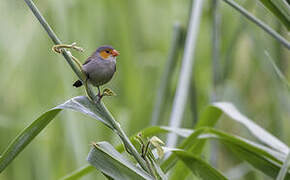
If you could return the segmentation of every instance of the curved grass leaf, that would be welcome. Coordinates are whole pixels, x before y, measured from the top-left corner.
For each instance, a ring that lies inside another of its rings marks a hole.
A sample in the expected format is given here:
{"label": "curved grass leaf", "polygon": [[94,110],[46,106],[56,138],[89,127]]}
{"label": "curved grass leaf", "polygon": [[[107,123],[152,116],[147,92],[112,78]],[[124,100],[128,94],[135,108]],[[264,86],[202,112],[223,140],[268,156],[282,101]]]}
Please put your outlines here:
{"label": "curved grass leaf", "polygon": [[5,152],[1,154],[0,163],[0,173],[4,170],[19,153],[34,139],[34,137],[38,135],[48,124],[61,110],[62,109],[53,109],[43,114],[38,118],[29,126],[22,131],[9,145],[5,151]]}
{"label": "curved grass leaf", "polygon": [[106,120],[106,113],[108,113],[105,108],[102,104],[97,104],[97,106],[93,103],[85,96],[78,96],[80,97],[75,97],[56,107],[46,112],[34,121],[19,134],[9,145],[6,149],[1,155],[0,160],[0,174],[4,170],[21,151],[39,134],[60,111],[64,109],[68,109],[80,112],[100,121],[110,128],[112,128],[110,122]]}
{"label": "curved grass leaf", "polygon": [[217,102],[219,103],[214,103],[213,106],[217,108],[230,117],[235,121],[241,124],[247,128],[251,133],[253,135],[262,142],[266,144],[272,148],[277,150],[285,154],[286,155],[288,154],[289,150],[288,146],[286,145],[277,138],[256,124],[238,111],[236,107],[233,104],[225,102]]}
{"label": "curved grass leaf", "polygon": [[211,166],[206,162],[199,158],[185,151],[181,150],[174,150],[173,153],[189,168],[194,175],[201,178],[202,179],[207,180],[211,179],[218,180],[225,180],[228,179],[224,176],[217,170]]}
{"label": "curved grass leaf", "polygon": [[84,114],[89,116],[100,121],[110,128],[113,129],[110,121],[107,120],[108,116],[108,112],[104,105],[100,103],[94,103],[85,96],[77,96],[79,97],[75,97],[58,106],[52,109],[68,109],[83,113]]}
{"label": "curved grass leaf", "polygon": [[[282,153],[270,148],[239,137],[229,135],[220,131],[214,130],[210,128],[200,128],[194,131],[192,130],[186,130],[193,133],[183,141],[179,147],[179,149],[183,149],[188,151],[196,155],[198,155],[202,150],[205,143],[208,139],[213,138],[217,139],[221,142],[226,143],[229,147],[233,146],[237,148],[245,147],[241,149],[245,149],[251,153],[246,157],[253,157],[258,156],[266,165],[270,160],[271,163],[266,166],[266,167],[270,166],[274,163],[274,166],[270,168],[274,170],[272,174],[273,176],[279,169],[281,164],[285,159],[285,155]],[[170,132],[167,127],[160,127],[150,127],[145,129],[141,131],[144,137],[148,137],[159,134],[166,133]],[[93,171],[93,167],[88,165],[80,170],[74,172],[71,176],[67,176],[63,179],[76,179],[88,173]],[[178,158],[173,153],[169,158],[162,163],[161,168],[165,171],[167,171],[177,162]],[[183,175],[187,175],[183,165],[182,174],[177,174],[180,179]],[[116,148],[119,152],[123,152],[124,150],[123,146],[117,146]],[[184,131],[186,129],[174,129],[174,131],[179,133]],[[264,164],[262,163],[260,168],[263,168]],[[253,158],[250,158],[245,161],[249,161]],[[133,139],[134,135],[130,138]],[[251,164],[255,162],[251,162]]]}
{"label": "curved grass leaf", "polygon": [[[288,148],[286,145],[269,133],[242,114],[230,103],[226,102],[218,102],[206,108],[201,115],[200,119],[195,127],[199,129],[196,129],[193,134],[193,130],[155,126],[144,129],[141,132],[143,137],[148,137],[159,134],[172,132],[177,134],[183,137],[187,137],[181,144],[179,147],[181,149],[185,149],[189,150],[195,154],[195,155],[199,155],[201,153],[206,142],[206,139],[198,139],[200,134],[204,133],[204,131],[201,127],[213,127],[217,123],[223,112],[230,117],[235,121],[241,124],[247,128],[251,133],[261,141],[266,144],[270,146],[271,148],[266,147],[260,144],[254,143],[254,145],[271,155],[275,157],[276,160],[284,161],[286,157],[285,153]],[[162,163],[161,168],[167,172],[177,161],[177,157],[174,155],[170,155],[169,158]],[[73,175],[80,174],[88,169],[92,171],[91,166],[87,166],[81,171],[77,171],[73,173]],[[124,146],[117,146],[116,149],[120,152],[124,151]],[[184,166],[182,163],[180,169],[185,175]],[[134,134],[130,139],[134,145],[135,143]],[[246,142],[252,144],[254,142],[248,141]],[[279,147],[285,150],[278,149]]]}
{"label": "curved grass leaf", "polygon": [[[206,107],[204,111],[202,112],[200,117],[195,127],[197,129],[201,127],[214,127],[217,122],[221,116],[223,112],[219,109],[215,107],[210,105],[211,106]],[[179,147],[181,149],[186,149],[190,147],[193,151],[195,155],[199,155],[202,151],[205,144],[206,140],[194,141],[197,137],[202,131],[198,130],[193,133],[186,139],[185,139]],[[165,160],[161,166],[166,172],[168,170],[176,163],[177,159],[175,155],[171,155],[168,159]],[[179,172],[185,175],[190,172],[188,170],[184,170],[184,164],[180,163],[179,162],[176,166],[175,170],[173,170],[177,173],[172,173],[174,176],[174,174],[178,176]],[[199,148],[194,148],[197,147]]]}
{"label": "curved grass leaf", "polygon": [[213,127],[216,123],[222,114],[223,113],[228,116],[233,120],[238,123],[242,125],[249,130],[252,135],[253,135],[262,142],[266,144],[272,148],[284,153],[286,155],[288,154],[289,150],[288,146],[274,136],[258,125],[241,113],[238,110],[232,103],[226,102],[216,102],[206,108],[202,114],[195,128],[206,127]]}
{"label": "curved grass leaf", "polygon": [[[199,140],[204,144],[204,140],[215,139],[219,142],[223,143],[235,153],[243,160],[246,161],[254,167],[258,169],[268,176],[272,177],[276,177],[282,165],[283,160],[285,160],[285,155],[280,152],[265,146],[245,139],[240,137],[231,135],[227,133],[210,128],[200,128],[193,132],[192,135],[185,139],[181,146],[179,148],[187,151],[193,154],[198,151],[199,148],[203,148],[199,145]],[[181,167],[174,170],[172,174],[172,179],[178,178],[185,178],[188,172],[184,171],[185,170],[181,171]],[[161,166],[165,171],[168,170],[173,161],[177,161],[177,157],[173,154]],[[290,174],[288,173],[286,178],[290,178]]]}
{"label": "curved grass leaf", "polygon": [[261,3],[271,12],[283,23],[288,30],[289,32],[290,28],[290,5],[285,2],[287,1],[281,0],[260,0]]}
{"label": "curved grass leaf", "polygon": [[276,179],[277,180],[282,180],[286,179],[286,175],[290,165],[290,153],[288,153],[287,157],[278,175]]}
{"label": "curved grass leaf", "polygon": [[112,145],[106,142],[98,142],[100,143],[93,144],[93,147],[89,153],[87,160],[92,165],[103,173],[110,177],[114,179],[128,179],[137,180],[152,180],[153,178],[143,170],[133,164],[125,158],[116,150],[114,148]]}
{"label": "curved grass leaf", "polygon": [[[180,136],[183,137],[187,137],[194,131],[187,129],[178,128],[174,128],[163,126],[151,126],[153,127],[146,128],[140,131],[140,132],[144,138],[149,137],[151,137],[155,135],[167,133],[175,133]],[[76,170],[62,178],[64,180],[72,180],[77,179],[95,170],[91,165],[85,165],[85,166],[81,168]],[[122,152],[124,152],[124,146],[122,145],[120,145],[116,147],[116,150],[121,153]],[[130,139],[134,145],[137,145],[137,141],[135,139],[136,134],[130,137]]]}

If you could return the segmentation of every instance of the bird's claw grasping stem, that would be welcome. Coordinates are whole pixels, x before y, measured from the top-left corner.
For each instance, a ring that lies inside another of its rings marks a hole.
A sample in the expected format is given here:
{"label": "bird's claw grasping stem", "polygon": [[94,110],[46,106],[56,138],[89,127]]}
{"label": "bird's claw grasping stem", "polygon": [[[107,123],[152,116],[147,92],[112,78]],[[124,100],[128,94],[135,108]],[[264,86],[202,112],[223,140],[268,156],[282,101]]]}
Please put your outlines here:
{"label": "bird's claw grasping stem", "polygon": [[77,51],[83,52],[84,50],[82,47],[76,46],[76,42],[73,43],[69,45],[70,44],[62,44],[54,45],[52,48],[53,51],[57,53],[61,53],[62,49],[66,48],[69,49],[73,49]]}
{"label": "bird's claw grasping stem", "polygon": [[98,102],[100,102],[103,97],[106,96],[116,96],[116,94],[110,89],[109,88],[105,88],[101,94],[101,91],[99,87],[98,88],[98,95],[97,93],[98,98]]}

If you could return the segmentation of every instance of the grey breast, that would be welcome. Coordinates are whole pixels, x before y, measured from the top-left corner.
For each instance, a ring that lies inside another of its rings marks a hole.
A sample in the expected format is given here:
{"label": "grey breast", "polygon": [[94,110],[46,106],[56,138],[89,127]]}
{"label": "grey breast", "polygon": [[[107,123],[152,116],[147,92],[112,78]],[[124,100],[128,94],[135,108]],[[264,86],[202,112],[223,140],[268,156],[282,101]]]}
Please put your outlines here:
{"label": "grey breast", "polygon": [[104,84],[111,80],[116,70],[116,64],[115,60],[103,60],[97,59],[99,60],[94,59],[92,60],[86,64],[83,65],[83,69],[86,73],[87,74],[89,79],[94,86],[99,86]]}

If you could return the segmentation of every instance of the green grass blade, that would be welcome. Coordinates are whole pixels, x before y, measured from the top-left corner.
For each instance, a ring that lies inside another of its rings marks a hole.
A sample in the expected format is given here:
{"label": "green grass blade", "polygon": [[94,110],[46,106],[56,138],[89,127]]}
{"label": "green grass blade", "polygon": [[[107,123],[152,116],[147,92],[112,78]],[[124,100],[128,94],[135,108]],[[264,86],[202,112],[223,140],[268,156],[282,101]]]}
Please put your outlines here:
{"label": "green grass blade", "polygon": [[116,150],[114,148],[112,145],[106,142],[101,142],[94,144],[93,147],[89,153],[88,158],[87,158],[89,163],[110,177],[114,179],[129,179],[144,180],[144,179],[148,180],[152,180],[153,178],[143,170],[133,164],[124,157]]}
{"label": "green grass blade", "polygon": [[[196,129],[202,127],[214,127],[217,122],[221,116],[222,115],[222,111],[212,106],[208,106],[202,113],[199,120],[195,127]],[[184,148],[188,149],[196,155],[200,155],[200,154],[203,150],[206,140],[203,140],[195,141],[199,134],[203,132],[202,130],[197,130],[196,132],[191,134],[188,138],[185,139],[179,147],[180,149],[184,149]],[[174,179],[175,178],[185,178],[186,176],[189,172],[190,171],[186,169],[184,164],[180,162],[178,162],[174,170],[171,177]],[[177,159],[174,155],[172,155],[166,160],[165,160],[161,167],[166,171],[170,168],[176,163]]]}
{"label": "green grass blade", "polygon": [[289,4],[288,4],[283,0],[260,0],[261,3],[271,12],[284,24],[288,31],[290,30],[290,9]]}
{"label": "green grass blade", "polygon": [[173,153],[177,155],[177,156],[191,171],[194,175],[201,178],[202,179],[207,180],[211,179],[218,180],[224,180],[228,179],[217,170],[211,166],[206,162],[190,153],[187,152],[182,150],[174,150]]}
{"label": "green grass blade", "polygon": [[[235,121],[243,125],[252,132],[254,136],[274,149],[281,151],[278,147],[280,147],[285,150],[287,147],[285,144],[263,129],[257,125],[252,121],[240,113],[231,103],[223,102],[218,102],[206,108],[201,115],[200,119],[197,123],[196,128],[207,127],[212,127],[216,124],[223,112],[230,117]],[[154,127],[147,128],[141,131],[144,137],[149,137],[154,135],[167,133],[172,132],[183,137],[189,137],[178,147],[182,149],[186,148],[190,148],[197,154],[201,153],[206,140],[202,140],[196,141],[196,137],[204,131],[202,130],[198,130],[193,133],[193,131],[188,129],[174,128],[156,126],[152,126]],[[163,170],[168,170],[176,161],[176,157],[170,156],[161,166]],[[277,158],[282,161],[285,156],[281,156],[281,155],[269,150],[270,149],[261,148],[263,149]],[[123,152],[124,149],[123,146],[118,146],[117,148],[119,152]],[[133,144],[136,143],[134,139],[135,135],[130,138]],[[182,164],[183,168],[185,166]]]}
{"label": "green grass blade", "polygon": [[113,129],[113,126],[109,120],[108,122],[108,116],[106,111],[108,111],[101,105],[103,104],[95,103],[94,103],[85,96],[77,96],[79,97],[75,97],[56,107],[57,108],[64,109],[68,109],[80,112],[91,117],[100,121],[110,128]]}
{"label": "green grass blade", "polygon": [[111,128],[110,122],[106,120],[106,114],[100,109],[91,102],[88,98],[83,96],[79,96],[71,99],[64,103],[46,112],[34,121],[19,134],[9,145],[5,151],[1,154],[0,163],[0,172],[2,172],[12,161],[38,134],[48,125],[50,121],[54,119],[59,112],[64,109],[68,109],[80,112],[100,121],[110,128]]}
{"label": "green grass blade", "polygon": [[271,64],[274,69],[276,74],[277,74],[278,77],[285,86],[287,87],[288,91],[290,91],[290,84],[287,79],[283,74],[282,72],[277,66],[272,58],[268,52],[269,51],[265,51],[265,53],[267,57],[267,58]]}
{"label": "green grass blade", "polygon": [[[207,130],[199,127],[213,127],[216,123],[221,115],[224,109],[227,114],[227,108],[225,108],[220,104],[216,106],[208,106],[204,111],[201,116],[199,123],[197,125],[198,129],[194,131],[193,130],[177,128],[164,127],[160,126],[155,126],[144,129],[140,131],[144,137],[150,137],[154,135],[162,134],[172,132],[182,137],[187,137],[178,148],[182,149],[186,149],[193,152],[197,155],[201,153],[203,149],[206,139],[198,139],[199,135],[205,133]],[[251,142],[246,142],[249,144],[254,144],[253,146],[257,147],[261,150],[275,159],[280,161],[284,161],[285,155],[281,153],[267,147]],[[167,171],[176,163],[177,159],[176,155],[172,155],[162,164],[161,168],[166,171]],[[85,171],[87,173],[92,172],[91,166],[88,166],[85,168],[75,172],[74,174],[84,174],[81,172]],[[242,121],[246,127],[251,127],[255,129],[257,125],[253,125],[253,123],[246,123],[249,121]],[[123,152],[125,148],[121,145],[116,147],[119,152]],[[230,117],[235,118],[241,117],[235,115],[236,113],[233,114],[229,114]],[[134,139],[135,135],[130,138],[133,144],[136,143]],[[261,131],[264,133],[258,135],[262,139],[265,133],[269,133]],[[181,168],[184,174],[185,170]],[[275,144],[278,143],[274,139]],[[278,142],[279,145],[282,142],[278,141]],[[91,171],[87,171],[88,168]],[[229,102],[225,104],[230,104]],[[184,164],[183,167],[184,168]]]}
{"label": "green grass blade", "polygon": [[[199,155],[198,153],[200,148],[207,140],[211,139],[215,139],[219,142],[226,145],[229,148],[235,153],[243,160],[249,163],[253,166],[261,171],[265,174],[271,177],[276,177],[283,162],[286,158],[284,154],[276,150],[243,138],[210,128],[199,128],[192,133],[182,144],[179,148],[184,150],[195,155]],[[172,173],[172,178],[178,178],[182,179],[186,177],[189,172],[184,169],[184,166],[177,166]],[[160,166],[166,171],[177,161],[177,157],[173,154]],[[288,173],[287,176],[290,177]]]}
{"label": "green grass blade", "polygon": [[254,23],[270,35],[278,41],[288,49],[290,49],[290,42],[288,41],[283,37],[275,31],[270,27],[263,22],[262,21],[251,14],[241,6],[234,1],[232,0],[222,0],[225,2],[235,9],[243,15],[248,19]]}
{"label": "green grass blade", "polygon": [[236,107],[232,104],[227,102],[217,102],[219,103],[214,103],[213,106],[219,109],[233,120],[241,124],[247,128],[255,137],[272,148],[285,154],[286,155],[287,154],[289,150],[288,146],[281,141],[270,133],[266,131],[266,130],[254,123],[254,122],[238,111]]}
{"label": "green grass blade", "polygon": [[203,111],[199,119],[197,125],[196,123],[195,129],[202,127],[214,127],[217,122],[221,116],[222,115],[222,111],[219,109],[213,106],[207,106]]}
{"label": "green grass blade", "polygon": [[48,111],[43,114],[38,118],[30,125],[23,130],[9,145],[6,149],[1,155],[0,162],[0,174],[14,159],[31,141],[48,125],[51,120],[55,118],[55,116],[62,110],[60,109],[53,109]]}
{"label": "green grass blade", "polygon": [[286,178],[287,172],[289,168],[290,164],[290,153],[288,153],[287,157],[284,163],[283,164],[283,165],[276,179],[277,180],[284,180]]}
{"label": "green grass blade", "polygon": [[[188,95],[191,79],[194,62],[194,57],[197,37],[199,30],[200,22],[204,0],[197,0],[193,2],[189,26],[188,28],[183,56],[182,65],[180,72],[178,84],[174,99],[169,125],[171,127],[177,128],[180,127]],[[177,136],[174,134],[169,134],[167,139],[168,145],[172,147],[176,145],[177,141]]]}
{"label": "green grass blade", "polygon": [[[180,136],[183,137],[187,137],[194,131],[187,129],[177,128],[173,128],[162,126],[151,126],[153,127],[146,128],[140,131],[141,132],[143,137],[145,138],[155,136],[153,135],[158,135],[168,133],[175,133]],[[94,168],[90,165],[86,165],[86,166],[76,170],[62,178],[62,179],[66,180],[70,180],[77,179],[89,173],[93,172]],[[124,146],[122,145],[118,145],[120,146],[116,146],[116,150],[121,153],[122,152],[124,152]],[[130,137],[130,139],[134,145],[137,145],[137,143],[135,139],[137,133]]]}
{"label": "green grass blade", "polygon": [[[285,144],[265,130],[243,115],[235,108],[235,106],[230,103],[224,102],[219,102],[212,105],[213,106],[208,106],[204,111],[201,116],[201,117],[196,126],[196,128],[207,127],[205,126],[212,127],[215,125],[222,113],[224,113],[228,116],[232,118],[232,120],[241,124],[247,128],[255,137],[272,148],[284,154],[276,157],[281,160],[285,155],[288,149],[288,148]],[[192,144],[191,145],[191,141],[194,141],[199,134],[200,130],[192,134],[190,138],[184,140],[184,142],[178,147],[182,149],[190,145],[192,150],[196,155],[201,153],[203,149],[204,145],[206,141],[197,141]],[[176,162],[176,157],[170,156],[162,165],[163,170],[167,170]],[[177,177],[181,171],[183,175],[187,175],[184,170],[184,165],[179,163],[177,166],[176,173]],[[181,175],[178,176],[181,177]]]}
{"label": "green grass blade", "polygon": [[94,171],[95,171],[95,167],[92,166],[88,164],[72,172],[61,178],[61,180],[73,180],[78,179]]}

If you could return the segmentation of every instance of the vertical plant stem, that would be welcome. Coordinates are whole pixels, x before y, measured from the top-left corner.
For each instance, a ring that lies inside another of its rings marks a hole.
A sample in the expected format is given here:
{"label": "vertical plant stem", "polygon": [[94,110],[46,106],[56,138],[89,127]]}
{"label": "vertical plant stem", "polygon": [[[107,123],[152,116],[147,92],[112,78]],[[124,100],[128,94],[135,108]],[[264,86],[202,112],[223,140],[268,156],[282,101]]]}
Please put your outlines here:
{"label": "vertical plant stem", "polygon": [[[96,103],[96,106],[100,109],[101,109],[105,112],[106,112],[108,120],[110,120],[112,126],[123,142],[125,146],[129,149],[133,156],[143,169],[149,172],[149,170],[146,165],[145,161],[142,158],[125,133],[121,128],[119,124],[113,117],[102,103]],[[61,42],[47,22],[41,14],[37,7],[35,5],[31,0],[24,0],[36,17],[48,34],[54,43],[55,44],[61,44]],[[62,53],[64,57],[80,80],[84,82],[86,77],[84,77],[81,71],[72,59],[69,51],[63,49]],[[98,100],[95,92],[92,86],[89,82],[88,85],[87,89],[88,95],[93,101],[97,102]]]}
{"label": "vertical plant stem", "polygon": [[219,5],[219,1],[217,0],[212,0],[212,43],[212,76],[213,86],[212,93],[212,97],[211,101],[213,102],[217,100],[217,91],[216,93],[218,83],[220,78],[220,72],[219,63],[220,65],[219,58],[219,54],[220,46],[219,48],[220,39],[219,41],[220,33],[219,35],[220,27],[220,17],[218,5]]}
{"label": "vertical plant stem", "polygon": [[[30,9],[38,20],[49,36],[55,45],[62,44],[62,43],[58,37],[56,35],[50,26],[40,12],[34,3],[30,0],[24,0]],[[62,49],[62,54],[67,62],[81,81],[85,82],[85,77],[84,77],[82,72],[81,71],[71,58],[70,51],[64,49],[63,51]],[[96,93],[93,90],[92,86],[89,84],[88,84],[90,88],[87,89],[87,92],[90,98],[96,101],[97,99]]]}
{"label": "vertical plant stem", "polygon": [[166,97],[168,93],[168,89],[172,75],[172,73],[174,70],[177,60],[178,51],[180,47],[182,38],[182,28],[179,22],[174,25],[173,34],[173,36],[171,46],[169,52],[168,60],[166,62],[166,66],[160,82],[160,86],[158,89],[157,95],[153,111],[151,123],[152,125],[156,125],[160,124],[161,120],[161,113],[163,112],[164,104],[165,100],[166,102]]}
{"label": "vertical plant stem", "polygon": [[197,104],[198,106],[197,99],[197,94],[195,85],[195,81],[193,81],[195,80],[191,81],[190,86],[190,98],[189,96],[190,100],[190,107],[191,105],[190,109],[192,113],[193,120],[192,121],[191,128],[195,126],[198,120],[198,115]]}
{"label": "vertical plant stem", "polygon": [[[172,111],[170,120],[169,125],[171,127],[180,127],[183,115],[185,109],[186,101],[188,97],[188,93],[192,74],[192,71],[194,63],[194,58],[193,60],[195,50],[196,42],[200,24],[200,19],[202,12],[202,6],[205,0],[195,0],[192,6],[192,11],[190,19],[190,23],[188,28],[186,40],[185,44],[184,55],[183,57],[179,80],[176,93],[174,99]],[[169,134],[167,141],[167,145],[171,147],[175,146],[177,142],[177,135],[173,134]]]}
{"label": "vertical plant stem", "polygon": [[[42,26],[45,30],[51,39],[56,45],[58,44],[62,44],[61,42],[54,32],[50,26],[41,14],[37,7],[35,5],[31,0],[24,0],[31,10],[41,24]],[[62,53],[64,57],[77,76],[81,79],[83,77],[81,72],[77,66],[74,63],[69,54],[67,50],[66,51],[62,51],[64,52]]]}
{"label": "vertical plant stem", "polygon": [[222,0],[225,2],[235,9],[243,15],[248,19],[254,23],[266,32],[277,40],[282,44],[288,49],[290,49],[290,43],[284,38],[263,22],[257,18],[255,17],[242,7],[235,2],[231,0]]}
{"label": "vertical plant stem", "polygon": [[[212,5],[211,9],[212,15],[212,83],[213,81],[212,87],[211,98],[211,102],[214,102],[218,100],[218,95],[217,88],[219,84],[220,76],[220,65],[219,67],[220,62],[219,58],[220,44],[220,38],[219,40],[220,34],[220,21],[219,4],[219,0],[212,0]],[[219,152],[218,151],[218,144],[214,141],[209,144],[211,144],[210,153],[210,160],[211,164],[215,167],[217,167],[217,156]]]}

